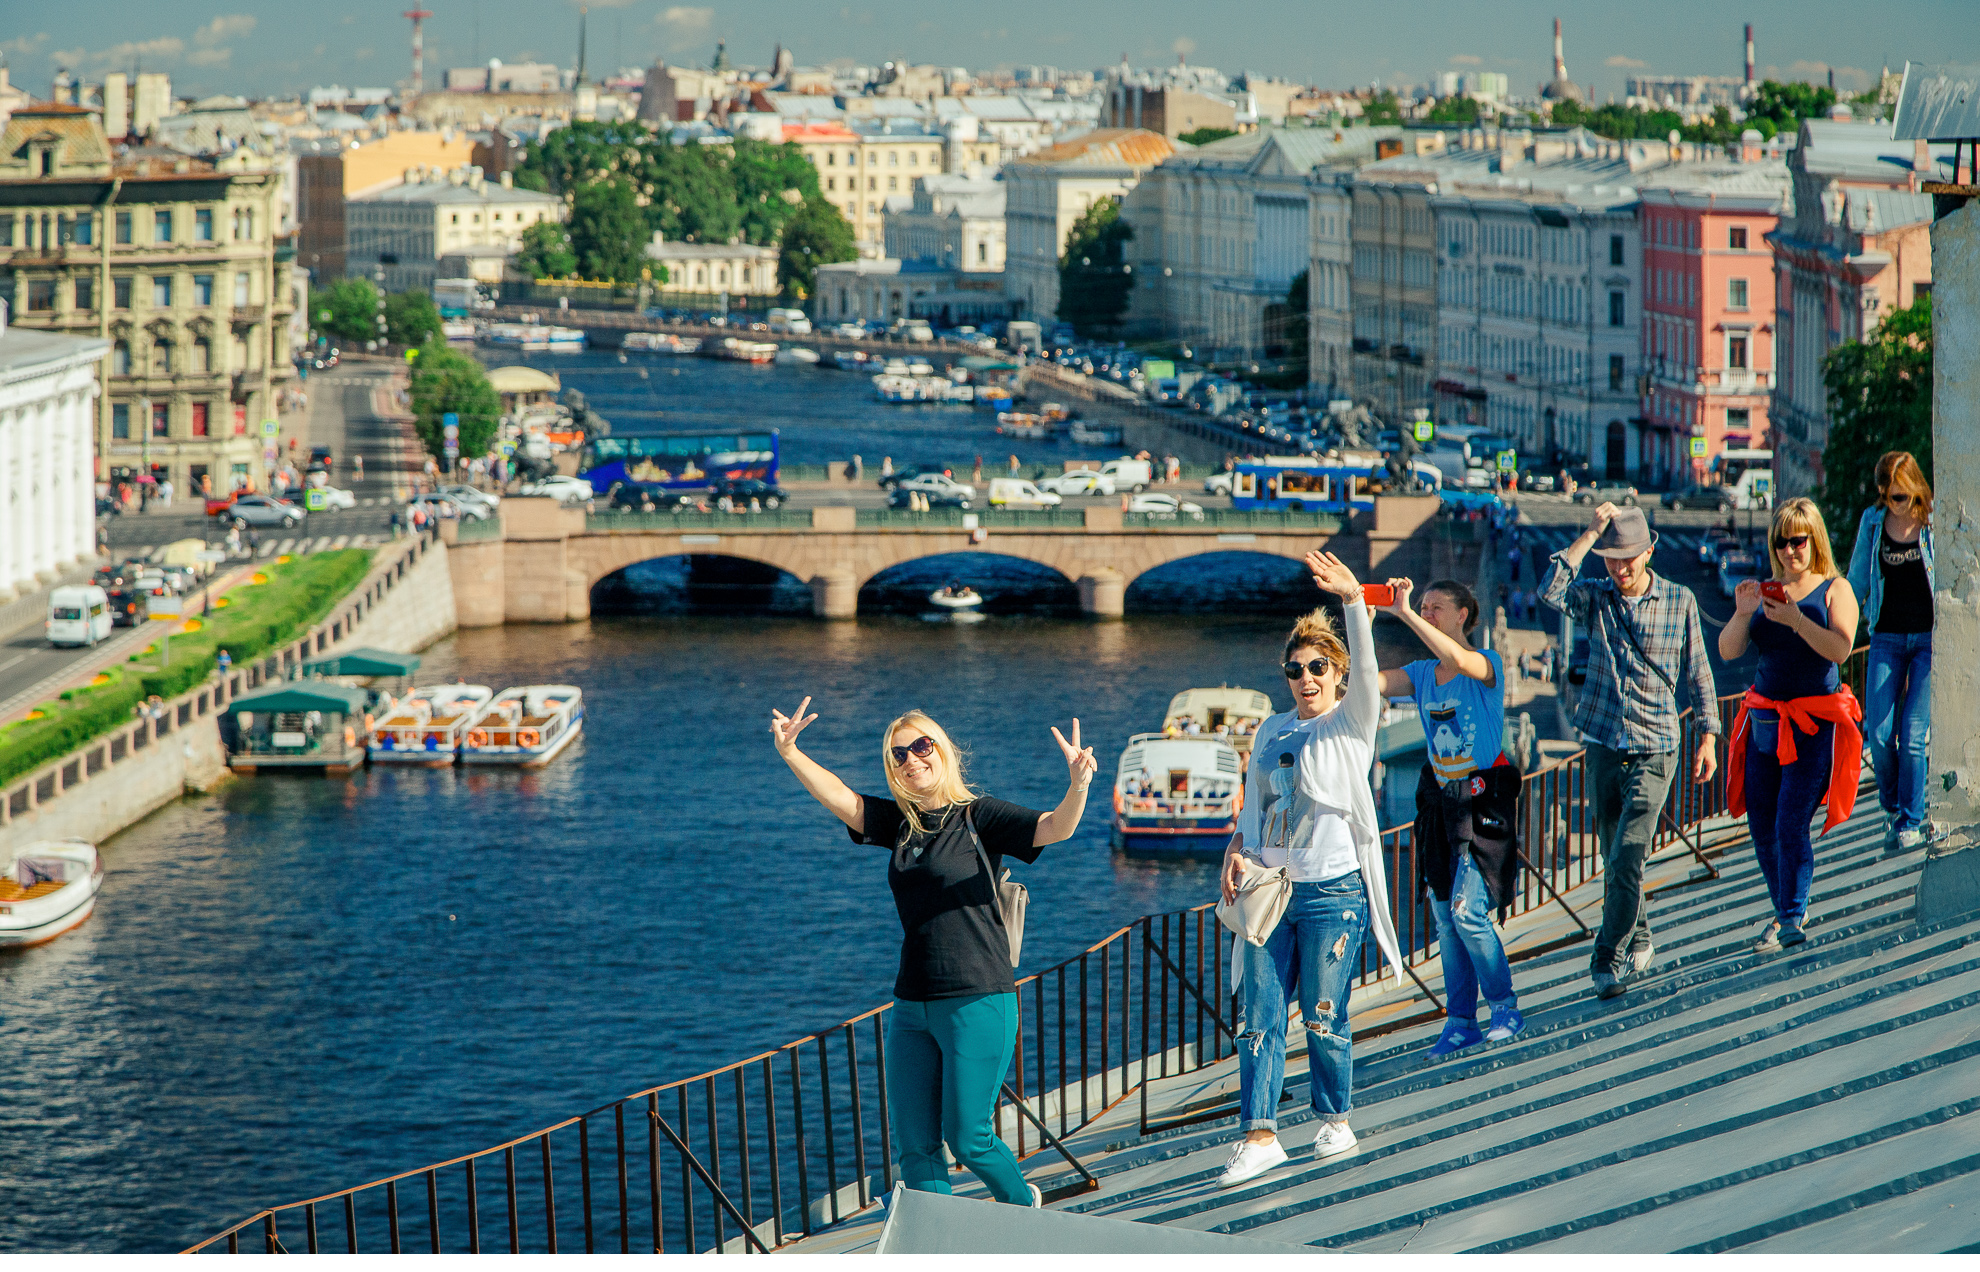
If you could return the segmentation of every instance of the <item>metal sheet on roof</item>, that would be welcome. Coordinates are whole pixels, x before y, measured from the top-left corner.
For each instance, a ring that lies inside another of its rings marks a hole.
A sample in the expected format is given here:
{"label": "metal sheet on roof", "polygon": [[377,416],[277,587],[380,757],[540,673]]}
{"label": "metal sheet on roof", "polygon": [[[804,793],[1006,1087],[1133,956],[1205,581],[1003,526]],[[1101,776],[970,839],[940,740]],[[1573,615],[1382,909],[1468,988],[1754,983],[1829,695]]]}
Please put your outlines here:
{"label": "metal sheet on roof", "polygon": [[1081,1215],[907,1189],[898,1183],[890,1199],[888,1219],[874,1252],[880,1254],[1258,1254],[1312,1254],[1308,1247],[1201,1231],[1195,1229]]}
{"label": "metal sheet on roof", "polygon": [[1893,140],[1941,141],[1980,138],[1980,66],[1946,64],[1932,65],[1907,62],[1894,118]]}
{"label": "metal sheet on roof", "polygon": [[332,657],[305,662],[299,669],[301,676],[353,676],[364,677],[383,676],[410,677],[422,663],[419,656],[361,647]]}
{"label": "metal sheet on roof", "polygon": [[234,699],[228,706],[227,713],[250,712],[296,712],[321,711],[353,716],[363,713],[368,697],[367,692],[361,688],[318,682],[287,682],[273,688]]}

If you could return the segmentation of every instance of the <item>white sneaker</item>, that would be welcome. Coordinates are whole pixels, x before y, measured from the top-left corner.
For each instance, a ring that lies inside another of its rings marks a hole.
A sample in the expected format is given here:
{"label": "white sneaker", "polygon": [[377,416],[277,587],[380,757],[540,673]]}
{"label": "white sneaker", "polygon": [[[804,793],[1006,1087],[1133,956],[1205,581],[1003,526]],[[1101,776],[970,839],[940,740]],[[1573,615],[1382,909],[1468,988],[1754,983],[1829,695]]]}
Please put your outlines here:
{"label": "white sneaker", "polygon": [[1035,1184],[1028,1184],[1032,1197],[1031,1208],[1038,1209],[1042,1209],[1042,1193],[1039,1187]]}
{"label": "white sneaker", "polygon": [[1313,1152],[1316,1160],[1349,1152],[1357,1147],[1356,1137],[1347,1123],[1322,1121],[1313,1141]]}
{"label": "white sneaker", "polygon": [[1219,1189],[1232,1188],[1250,1180],[1288,1161],[1288,1155],[1276,1138],[1264,1143],[1241,1142],[1217,1182]]}

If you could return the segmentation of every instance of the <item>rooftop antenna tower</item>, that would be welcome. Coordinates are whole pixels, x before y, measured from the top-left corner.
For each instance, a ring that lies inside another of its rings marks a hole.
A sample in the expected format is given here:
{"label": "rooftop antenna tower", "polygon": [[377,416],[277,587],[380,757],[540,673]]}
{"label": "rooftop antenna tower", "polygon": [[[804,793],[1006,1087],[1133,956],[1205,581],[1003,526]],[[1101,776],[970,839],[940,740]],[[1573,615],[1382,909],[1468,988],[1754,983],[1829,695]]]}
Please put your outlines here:
{"label": "rooftop antenna tower", "polygon": [[1561,20],[1557,16],[1553,21],[1553,81],[1562,82],[1567,79],[1564,62],[1562,30]]}
{"label": "rooftop antenna tower", "polygon": [[1745,43],[1744,82],[1749,89],[1753,86],[1755,73],[1755,61],[1753,27],[1752,23],[1747,23],[1744,30],[1745,36]]}
{"label": "rooftop antenna tower", "polygon": [[580,6],[580,33],[577,68],[574,83],[580,85],[586,83],[586,30],[588,19],[588,6]]}
{"label": "rooftop antenna tower", "polygon": [[412,63],[410,82],[411,93],[416,94],[423,92],[423,20],[434,15],[431,11],[416,7],[412,10],[404,11],[401,16],[412,20],[412,43],[411,47]]}

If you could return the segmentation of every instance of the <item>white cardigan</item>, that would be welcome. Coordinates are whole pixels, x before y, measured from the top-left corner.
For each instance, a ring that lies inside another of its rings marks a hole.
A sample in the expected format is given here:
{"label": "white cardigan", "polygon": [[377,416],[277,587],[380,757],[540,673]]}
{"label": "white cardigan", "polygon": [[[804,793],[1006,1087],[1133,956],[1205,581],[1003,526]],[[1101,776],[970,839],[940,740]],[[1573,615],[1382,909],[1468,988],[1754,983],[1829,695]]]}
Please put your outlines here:
{"label": "white cardigan", "polygon": [[[1399,974],[1402,958],[1394,926],[1381,839],[1369,777],[1375,757],[1374,746],[1381,702],[1380,675],[1368,607],[1357,597],[1343,608],[1351,670],[1344,699],[1309,731],[1299,766],[1301,792],[1323,809],[1341,816],[1349,824],[1372,912],[1369,926],[1392,974]],[[1246,808],[1238,828],[1251,830],[1243,851],[1258,859],[1256,808],[1263,808],[1263,775],[1255,764],[1247,772]],[[1254,732],[1257,739],[1270,739],[1294,720],[1296,712],[1273,715]]]}

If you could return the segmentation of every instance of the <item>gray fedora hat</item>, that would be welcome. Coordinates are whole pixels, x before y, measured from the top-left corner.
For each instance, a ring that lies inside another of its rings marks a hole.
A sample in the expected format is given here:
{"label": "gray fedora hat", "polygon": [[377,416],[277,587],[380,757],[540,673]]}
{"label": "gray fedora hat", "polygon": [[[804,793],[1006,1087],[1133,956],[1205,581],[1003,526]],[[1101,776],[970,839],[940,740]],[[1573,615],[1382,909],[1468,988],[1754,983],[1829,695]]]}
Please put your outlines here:
{"label": "gray fedora hat", "polygon": [[1593,553],[1604,557],[1626,559],[1637,557],[1655,547],[1658,535],[1649,528],[1645,513],[1638,507],[1624,507],[1619,509],[1592,549]]}

